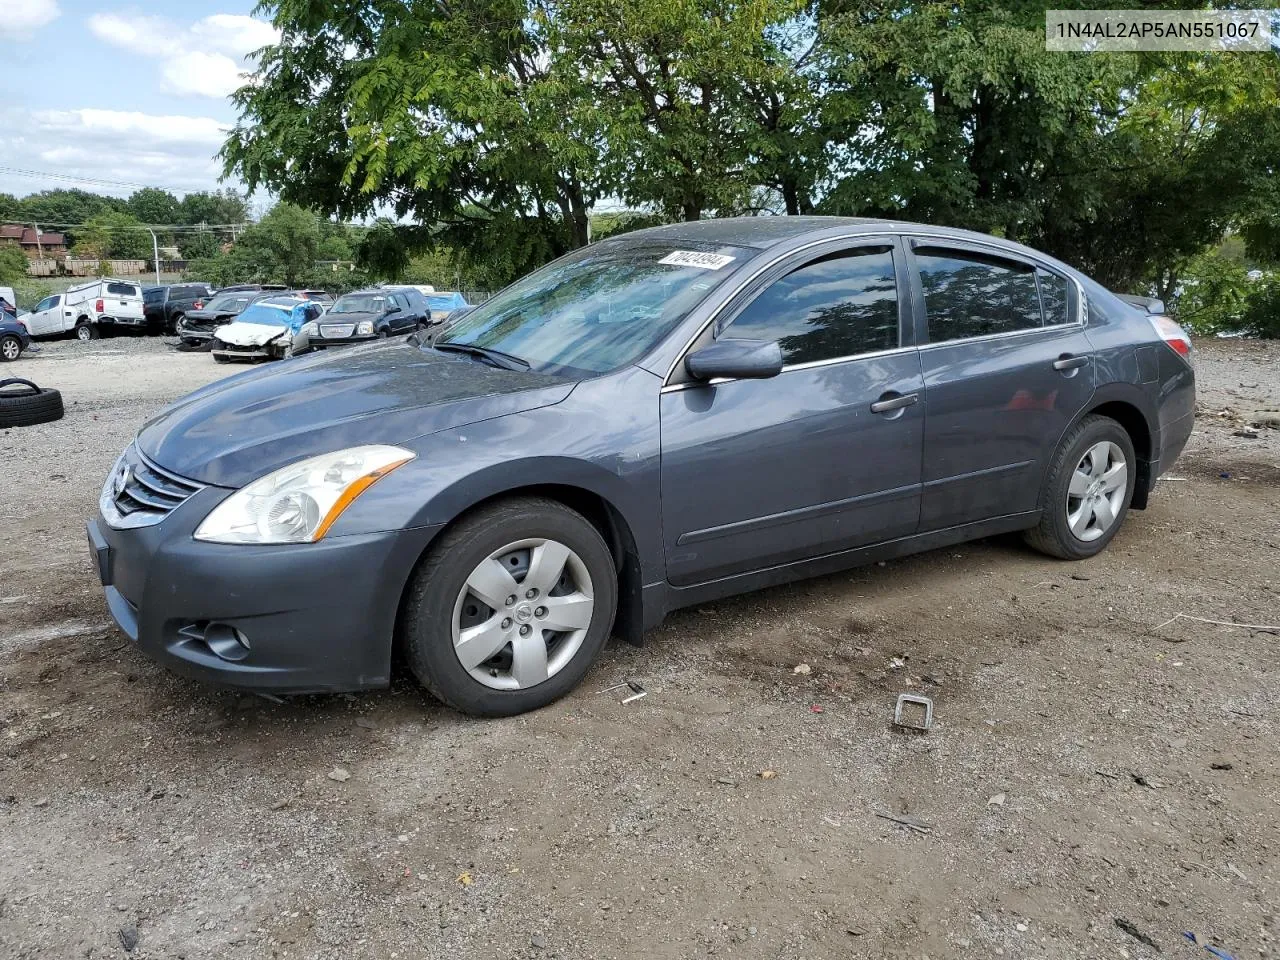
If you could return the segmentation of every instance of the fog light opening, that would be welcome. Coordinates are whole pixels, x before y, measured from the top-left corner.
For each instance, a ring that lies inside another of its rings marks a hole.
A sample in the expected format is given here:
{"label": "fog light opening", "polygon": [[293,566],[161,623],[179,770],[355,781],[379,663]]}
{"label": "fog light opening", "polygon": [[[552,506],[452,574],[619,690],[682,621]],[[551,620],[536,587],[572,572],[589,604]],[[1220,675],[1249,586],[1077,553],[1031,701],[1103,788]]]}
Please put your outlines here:
{"label": "fog light opening", "polygon": [[204,631],[204,641],[213,653],[224,660],[235,662],[245,659],[250,651],[250,644],[246,635],[241,631],[229,625],[220,623],[211,623]]}

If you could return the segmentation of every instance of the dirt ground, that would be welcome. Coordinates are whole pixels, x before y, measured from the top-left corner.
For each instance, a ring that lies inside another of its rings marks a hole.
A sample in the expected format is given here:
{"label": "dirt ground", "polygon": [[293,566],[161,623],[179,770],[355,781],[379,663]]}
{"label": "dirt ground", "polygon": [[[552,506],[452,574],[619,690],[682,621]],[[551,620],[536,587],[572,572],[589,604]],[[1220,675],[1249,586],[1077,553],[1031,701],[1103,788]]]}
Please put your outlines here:
{"label": "dirt ground", "polygon": [[[527,958],[1144,957],[1207,956],[1183,930],[1241,960],[1280,954],[1280,634],[1171,618],[1181,614],[1260,625],[1280,624],[1280,428],[1280,344],[1217,340],[1199,345],[1200,421],[1185,456],[1104,555],[1082,564],[1051,562],[1002,537],[680,612],[639,649],[613,644],[577,693],[534,715],[503,721],[470,721],[439,706],[403,677],[387,692],[271,703],[182,681],[143,658],[109,623],[82,533],[111,462],[140,424],[174,397],[228,372],[205,355],[178,354],[157,339],[54,343],[2,371],[63,389],[69,412],[59,423],[0,434],[0,957],[190,958]],[[924,692],[936,702],[935,728],[925,736],[895,732],[889,721],[898,692]],[[625,706],[603,688],[636,677],[650,694]],[[1259,438],[1234,435],[1256,419]]]}

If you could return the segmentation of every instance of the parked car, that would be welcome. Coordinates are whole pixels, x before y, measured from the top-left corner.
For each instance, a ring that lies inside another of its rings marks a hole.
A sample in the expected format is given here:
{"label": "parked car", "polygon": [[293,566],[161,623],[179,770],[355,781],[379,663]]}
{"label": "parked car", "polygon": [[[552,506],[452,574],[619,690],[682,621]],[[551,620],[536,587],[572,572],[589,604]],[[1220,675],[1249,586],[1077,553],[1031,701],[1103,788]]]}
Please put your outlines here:
{"label": "parked car", "polygon": [[215,361],[284,359],[307,350],[307,335],[302,330],[309,322],[319,317],[323,311],[319,304],[294,295],[273,295],[256,301],[244,309],[236,319],[218,328],[213,336],[211,351]]}
{"label": "parked car", "polygon": [[32,341],[25,325],[21,320],[11,318],[7,316],[0,316],[0,362],[11,362],[17,360],[24,351],[32,347]]}
{"label": "parked car", "polygon": [[189,312],[202,309],[215,292],[213,287],[206,283],[185,283],[173,285],[148,287],[143,290],[145,316],[148,332],[171,334],[175,332],[176,324]]}
{"label": "parked car", "polygon": [[431,323],[436,324],[445,322],[455,313],[470,309],[471,305],[466,300],[460,292],[441,292],[425,296],[431,312]]}
{"label": "parked car", "polygon": [[289,289],[285,284],[270,284],[247,283],[232,285],[220,288],[218,292],[242,292],[246,291],[259,292],[283,292]]}
{"label": "parked car", "polygon": [[11,318],[17,317],[17,299],[16,294],[13,288],[9,286],[0,286],[0,310]]}
{"label": "parked car", "polygon": [[309,323],[306,330],[311,350],[352,344],[426,329],[430,323],[431,311],[424,296],[411,288],[380,288],[349,293],[338,298],[322,317]]}
{"label": "parked car", "polygon": [[27,330],[34,336],[47,336],[73,331],[78,339],[85,341],[97,338],[103,329],[141,329],[145,324],[143,296],[140,284],[109,277],[75,285],[62,293],[43,298],[26,319]]}
{"label": "parked car", "polygon": [[224,289],[218,292],[201,308],[191,310],[177,322],[175,331],[183,344],[189,347],[206,346],[211,342],[218,328],[236,318],[251,304],[259,300],[276,295],[270,291],[245,290],[241,291]]}
{"label": "parked car", "polygon": [[333,303],[335,298],[327,292],[322,290],[294,290],[294,294],[303,298],[317,302],[326,309]]}
{"label": "parked car", "polygon": [[634,642],[677,607],[980,537],[1022,530],[1031,546],[1058,559],[1086,559],[1102,551],[1177,459],[1193,427],[1195,392],[1192,341],[1155,303],[1133,307],[1068,265],[1016,243],[959,230],[862,219],[780,217],[682,223],[609,238],[572,252],[481,303],[428,344],[409,338],[306,358],[204,387],[148,421],[110,473],[88,536],[110,609],[121,628],[151,656],[192,677],[273,693],[369,688],[388,684],[394,641],[424,686],[462,712],[499,717],[538,708],[567,693],[583,678],[611,631]]}

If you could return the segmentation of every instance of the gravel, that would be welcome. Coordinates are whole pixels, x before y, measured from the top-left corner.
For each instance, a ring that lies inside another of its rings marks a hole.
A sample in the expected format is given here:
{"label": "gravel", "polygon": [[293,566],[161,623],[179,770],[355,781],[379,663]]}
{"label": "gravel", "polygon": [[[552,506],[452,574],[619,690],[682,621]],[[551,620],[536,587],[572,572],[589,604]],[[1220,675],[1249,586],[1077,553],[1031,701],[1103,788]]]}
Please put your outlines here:
{"label": "gravel", "polygon": [[[1275,634],[1172,618],[1177,614],[1266,625],[1280,623],[1280,429],[1262,425],[1255,440],[1233,434],[1280,408],[1280,345],[1218,340],[1200,344],[1201,418],[1185,457],[1105,554],[1080,564],[1057,563],[1001,537],[678,612],[639,649],[614,644],[575,694],[539,713],[503,721],[471,721],[440,707],[404,676],[381,694],[298,698],[278,705],[177,679],[138,654],[110,625],[88,561],[82,526],[114,457],[146,418],[180,395],[229,372],[206,355],[178,353],[156,338],[51,343],[7,371],[65,391],[64,421],[0,434],[4,526],[0,526],[0,957],[123,956],[131,930],[136,958],[687,957],[1155,956],[1115,921],[1120,918],[1172,955],[1188,929],[1237,957],[1275,956],[1280,865],[1280,723]],[[893,700],[904,691],[934,698],[935,727],[923,736],[892,729]],[[650,694],[625,706],[602,689],[636,677]]]}

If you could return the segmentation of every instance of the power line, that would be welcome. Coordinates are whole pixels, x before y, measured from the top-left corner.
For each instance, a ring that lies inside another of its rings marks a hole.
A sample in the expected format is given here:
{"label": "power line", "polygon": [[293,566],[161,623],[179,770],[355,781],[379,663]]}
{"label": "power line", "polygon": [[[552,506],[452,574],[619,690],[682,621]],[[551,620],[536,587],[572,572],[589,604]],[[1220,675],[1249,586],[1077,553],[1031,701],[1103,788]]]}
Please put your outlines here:
{"label": "power line", "polygon": [[130,187],[140,189],[150,188],[163,189],[151,184],[94,177],[88,177],[37,171],[0,165],[0,173],[8,174],[22,177],[109,186]]}

